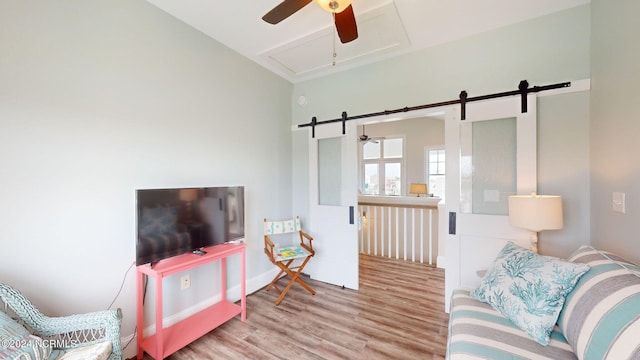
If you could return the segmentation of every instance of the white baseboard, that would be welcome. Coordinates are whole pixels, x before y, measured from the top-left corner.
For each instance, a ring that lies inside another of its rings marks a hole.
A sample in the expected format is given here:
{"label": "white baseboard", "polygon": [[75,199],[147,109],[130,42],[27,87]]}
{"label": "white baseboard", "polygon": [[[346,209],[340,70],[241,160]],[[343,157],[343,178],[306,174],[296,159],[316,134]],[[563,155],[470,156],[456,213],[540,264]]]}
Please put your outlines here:
{"label": "white baseboard", "polygon": [[437,256],[437,268],[441,268],[444,269],[446,265],[446,257],[444,256]]}
{"label": "white baseboard", "polygon": [[[121,337],[121,346],[123,347],[123,359],[127,359],[135,357],[137,355],[137,351],[136,338],[135,334],[131,334],[125,337]],[[124,347],[129,343],[129,347],[125,348]]]}

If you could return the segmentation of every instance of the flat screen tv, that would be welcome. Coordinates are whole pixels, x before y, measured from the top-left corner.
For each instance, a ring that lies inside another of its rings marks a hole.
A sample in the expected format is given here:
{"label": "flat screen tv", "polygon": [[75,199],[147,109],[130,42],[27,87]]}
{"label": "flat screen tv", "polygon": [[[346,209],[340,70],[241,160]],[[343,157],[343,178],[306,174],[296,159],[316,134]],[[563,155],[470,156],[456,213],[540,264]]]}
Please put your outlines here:
{"label": "flat screen tv", "polygon": [[243,239],[245,231],[244,214],[244,187],[240,186],[228,187],[175,188],[167,189],[140,189],[136,191],[137,215],[137,232],[136,265],[153,264],[164,259],[189,252],[202,254],[202,249],[206,247]]}

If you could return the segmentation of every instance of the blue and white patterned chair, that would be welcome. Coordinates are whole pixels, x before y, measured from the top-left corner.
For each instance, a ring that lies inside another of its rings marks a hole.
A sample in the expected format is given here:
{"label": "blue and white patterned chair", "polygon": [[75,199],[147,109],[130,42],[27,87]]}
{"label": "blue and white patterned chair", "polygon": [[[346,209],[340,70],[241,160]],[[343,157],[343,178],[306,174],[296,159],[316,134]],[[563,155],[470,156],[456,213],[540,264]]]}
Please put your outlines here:
{"label": "blue and white patterned chair", "polygon": [[43,314],[22,294],[16,289],[6,284],[0,283],[0,300],[3,305],[0,309],[0,358],[23,360],[40,359],[99,359],[122,360],[122,351],[120,341],[120,328],[122,315],[120,309],[102,311],[59,317],[50,317]]}

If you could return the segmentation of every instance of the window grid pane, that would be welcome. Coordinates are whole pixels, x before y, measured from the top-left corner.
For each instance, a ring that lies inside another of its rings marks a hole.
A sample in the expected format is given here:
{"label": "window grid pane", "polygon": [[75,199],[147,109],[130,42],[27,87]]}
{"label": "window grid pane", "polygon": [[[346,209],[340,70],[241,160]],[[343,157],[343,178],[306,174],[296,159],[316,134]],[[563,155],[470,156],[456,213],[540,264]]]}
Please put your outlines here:
{"label": "window grid pane", "polygon": [[365,164],[364,179],[364,189],[363,193],[366,195],[377,195],[380,193],[379,184],[379,166],[376,162],[376,164]]}
{"label": "window grid pane", "polygon": [[402,195],[402,176],[403,138],[391,138],[389,139],[383,139],[376,143],[372,142],[367,142],[362,144],[362,156],[361,160],[363,165],[362,178],[361,183],[363,187],[362,194],[369,195],[393,195],[397,196]]}
{"label": "window grid pane", "polygon": [[435,149],[433,150],[429,150],[429,175],[445,175],[445,158],[443,149]]}
{"label": "window grid pane", "polygon": [[385,163],[385,195],[401,195],[401,163]]}
{"label": "window grid pane", "polygon": [[379,159],[380,157],[380,151],[381,147],[379,143],[368,142],[363,145],[363,159],[367,160],[372,159]]}
{"label": "window grid pane", "polygon": [[395,138],[393,139],[387,139],[383,140],[384,143],[383,147],[384,157],[385,159],[394,158],[402,158],[403,154],[403,138]]}
{"label": "window grid pane", "polygon": [[429,184],[428,182],[429,189],[429,193],[433,194],[433,195],[441,198],[444,199],[445,195],[445,176],[443,175],[432,175],[430,176],[429,177]]}
{"label": "window grid pane", "polygon": [[429,171],[428,176],[428,182],[429,193],[441,198],[444,199],[445,195],[445,149],[431,149],[428,153],[428,157],[429,161],[428,166]]}

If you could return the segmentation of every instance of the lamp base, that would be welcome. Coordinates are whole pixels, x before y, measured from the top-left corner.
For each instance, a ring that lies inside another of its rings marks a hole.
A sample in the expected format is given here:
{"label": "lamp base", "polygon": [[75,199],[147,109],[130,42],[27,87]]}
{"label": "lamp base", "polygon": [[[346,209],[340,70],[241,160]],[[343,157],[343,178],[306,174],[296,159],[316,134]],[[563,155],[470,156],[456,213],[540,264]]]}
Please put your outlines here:
{"label": "lamp base", "polygon": [[535,253],[538,253],[538,239],[537,232],[533,232],[531,235],[530,240],[530,250]]}

